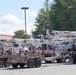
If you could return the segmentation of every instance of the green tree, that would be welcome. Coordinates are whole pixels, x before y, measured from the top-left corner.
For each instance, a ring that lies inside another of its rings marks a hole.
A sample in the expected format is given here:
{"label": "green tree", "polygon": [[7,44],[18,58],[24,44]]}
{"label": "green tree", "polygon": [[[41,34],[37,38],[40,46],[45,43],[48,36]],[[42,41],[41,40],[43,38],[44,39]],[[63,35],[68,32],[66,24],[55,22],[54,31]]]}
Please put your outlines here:
{"label": "green tree", "polygon": [[75,6],[76,0],[54,0],[54,4],[53,2],[50,12],[50,20],[52,21],[53,29],[56,30],[76,30],[76,25],[75,27],[76,21],[75,22],[76,14],[76,4]]}
{"label": "green tree", "polygon": [[49,13],[50,7],[49,0],[45,0],[44,5],[44,7],[40,9],[40,10],[37,17],[36,18],[35,24],[36,28],[35,31],[32,32],[34,37],[39,37],[37,36],[42,34],[45,35],[46,33],[47,28],[48,29],[52,29],[48,27],[50,27],[49,17]]}
{"label": "green tree", "polygon": [[24,38],[29,38],[31,37],[27,34],[24,34],[26,33],[22,30],[18,30],[14,32],[16,38],[21,38],[26,39]]}

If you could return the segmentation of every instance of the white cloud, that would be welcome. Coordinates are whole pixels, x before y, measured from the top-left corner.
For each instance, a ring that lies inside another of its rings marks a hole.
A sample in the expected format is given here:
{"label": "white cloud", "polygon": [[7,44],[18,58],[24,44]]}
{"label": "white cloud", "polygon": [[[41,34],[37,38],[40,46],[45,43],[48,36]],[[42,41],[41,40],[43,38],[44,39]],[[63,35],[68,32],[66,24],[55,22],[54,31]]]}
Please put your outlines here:
{"label": "white cloud", "polygon": [[4,28],[9,27],[9,24],[0,24],[0,28]]}
{"label": "white cloud", "polygon": [[13,15],[9,14],[8,14],[4,16],[0,19],[0,21],[1,23],[6,24],[19,24],[23,22],[22,20]]}
{"label": "white cloud", "polygon": [[[1,18],[0,19],[0,34],[13,35],[15,34],[13,33],[17,30],[24,30],[25,26],[24,28],[24,21],[13,15],[9,14],[6,15]],[[34,22],[31,22],[27,23],[27,27],[26,25],[27,29],[27,33],[30,34],[31,34],[32,29],[34,29]]]}

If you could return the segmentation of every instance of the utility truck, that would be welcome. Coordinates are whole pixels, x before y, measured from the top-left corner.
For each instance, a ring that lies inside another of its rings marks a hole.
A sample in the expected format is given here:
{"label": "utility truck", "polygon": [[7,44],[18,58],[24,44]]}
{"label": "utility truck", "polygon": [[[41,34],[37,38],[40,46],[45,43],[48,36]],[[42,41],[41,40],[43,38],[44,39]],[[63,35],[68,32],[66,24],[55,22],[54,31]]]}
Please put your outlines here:
{"label": "utility truck", "polygon": [[57,61],[58,63],[65,62],[66,62],[66,58],[67,59],[70,57],[69,52],[70,49],[71,51],[71,47],[72,48],[70,44],[66,45],[64,44],[54,45],[56,44],[51,44],[51,42],[49,41],[45,41],[41,43],[42,50],[43,48],[44,50],[44,55],[45,53],[44,58],[43,60],[47,63],[53,62]]}
{"label": "utility truck", "polygon": [[[45,59],[43,59],[46,63],[56,61],[59,63],[64,62],[65,62],[67,61],[65,60],[70,58],[70,50],[72,49],[72,45],[69,41],[68,38],[63,35],[60,35],[50,34],[48,30],[46,33],[46,36],[41,36],[41,41],[39,45],[41,45],[42,49],[44,49],[44,55],[45,53],[44,58]],[[67,37],[67,34],[66,35]]]}

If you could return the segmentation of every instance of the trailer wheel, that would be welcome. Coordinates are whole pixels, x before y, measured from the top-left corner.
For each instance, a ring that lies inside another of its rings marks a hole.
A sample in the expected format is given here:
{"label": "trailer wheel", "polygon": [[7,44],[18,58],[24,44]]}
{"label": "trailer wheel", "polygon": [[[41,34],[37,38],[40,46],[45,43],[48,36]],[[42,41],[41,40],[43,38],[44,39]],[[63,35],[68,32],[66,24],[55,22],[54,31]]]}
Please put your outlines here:
{"label": "trailer wheel", "polygon": [[34,59],[29,59],[28,64],[27,62],[27,66],[30,68],[33,68],[35,66],[35,62]]}
{"label": "trailer wheel", "polygon": [[41,60],[40,59],[36,59],[35,63],[35,67],[40,67],[41,65]]}
{"label": "trailer wheel", "polygon": [[5,67],[9,67],[10,65],[8,58],[7,60],[4,60],[4,65]]}
{"label": "trailer wheel", "polygon": [[19,65],[22,69],[25,65],[25,63],[20,63]]}
{"label": "trailer wheel", "polygon": [[12,64],[13,69],[14,68],[17,68],[18,64]]}

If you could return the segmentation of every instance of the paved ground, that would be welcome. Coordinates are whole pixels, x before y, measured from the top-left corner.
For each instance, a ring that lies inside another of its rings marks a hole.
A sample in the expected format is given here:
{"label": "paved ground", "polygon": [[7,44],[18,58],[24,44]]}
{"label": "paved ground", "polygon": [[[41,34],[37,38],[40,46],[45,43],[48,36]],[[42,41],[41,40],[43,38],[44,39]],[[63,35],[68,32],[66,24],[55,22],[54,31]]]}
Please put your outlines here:
{"label": "paved ground", "polygon": [[76,75],[76,65],[75,64],[67,63],[61,64],[63,63],[56,63],[46,64],[44,62],[40,68],[28,68],[26,67],[22,69],[20,68],[14,69],[11,67],[4,68],[0,68],[0,75]]}

